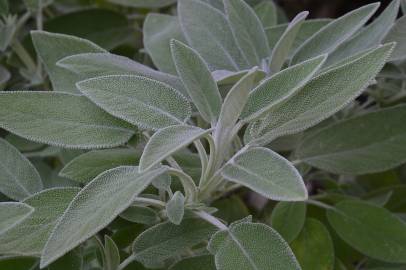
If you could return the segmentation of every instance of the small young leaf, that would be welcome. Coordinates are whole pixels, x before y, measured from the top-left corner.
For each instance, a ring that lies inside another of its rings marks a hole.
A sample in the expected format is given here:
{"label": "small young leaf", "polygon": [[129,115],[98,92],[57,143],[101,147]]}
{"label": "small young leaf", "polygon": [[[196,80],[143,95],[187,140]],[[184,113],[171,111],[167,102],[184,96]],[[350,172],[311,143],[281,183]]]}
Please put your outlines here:
{"label": "small young leaf", "polygon": [[83,188],[73,200],[60,219],[53,230],[47,242],[41,257],[41,267],[45,267],[71,250],[92,236],[111,222],[122,212],[131,205],[133,199],[145,189],[151,182],[155,178],[164,173],[167,169],[161,168],[155,169],[143,174],[138,173],[138,167],[124,166],[109,170],[101,174]]}
{"label": "small young leaf", "polygon": [[349,38],[364,25],[377,9],[379,7],[379,3],[373,3],[350,12],[331,22],[317,32],[315,34],[299,47],[292,59],[292,63],[298,63],[318,55],[325,53],[330,53],[336,49],[340,44]]}
{"label": "small young leaf", "polygon": [[120,217],[131,222],[148,225],[152,225],[158,222],[159,218],[156,212],[150,208],[142,206],[130,206],[130,207],[126,209],[123,213],[120,214]]}
{"label": "small young leaf", "polygon": [[334,269],[335,256],[334,255],[334,248],[332,240],[328,230],[318,219],[308,218],[305,223],[303,229],[300,234],[291,244],[292,250],[300,264],[303,270],[319,270]]}
{"label": "small young leaf", "polygon": [[184,44],[175,40],[171,40],[171,50],[176,69],[190,97],[202,116],[207,122],[212,123],[216,122],[220,112],[222,101],[219,90],[216,83],[213,78],[207,65],[200,55],[196,51]]}
{"label": "small young leaf", "polygon": [[306,200],[307,196],[307,191],[301,176],[294,166],[290,164],[288,160],[267,148],[255,147],[244,151],[232,158],[227,164],[222,171],[222,176],[228,180],[245,186],[251,189],[269,199],[284,201],[297,201]]}
{"label": "small young leaf", "polygon": [[171,222],[177,225],[179,225],[181,222],[183,218],[184,214],[184,208],[185,198],[181,192],[177,191],[173,196],[167,203],[166,206],[166,210],[168,218]]}
{"label": "small young leaf", "polygon": [[402,60],[406,59],[406,40],[405,36],[406,28],[406,15],[404,15],[396,21],[395,25],[391,28],[389,32],[386,36],[383,42],[396,42],[396,46],[393,53],[390,58],[391,61]]}
{"label": "small young leaf", "polygon": [[[134,133],[135,128],[124,122],[111,116],[96,106],[85,97],[66,93],[25,91],[27,92],[0,92],[0,127],[1,127],[24,138],[34,141],[57,146],[62,146],[66,148],[81,148],[85,149],[117,146],[127,142]],[[11,114],[14,110],[16,113]]]}
{"label": "small young leaf", "polygon": [[370,257],[378,260],[395,263],[406,263],[406,224],[397,217],[393,215],[387,210],[375,205],[360,201],[342,201],[333,208],[327,211],[327,217],[330,224],[342,239],[357,250]]}
{"label": "small young leaf", "polygon": [[79,90],[99,106],[111,114],[122,119],[146,129],[157,129],[184,123],[191,116],[191,110],[190,105],[186,99],[178,91],[163,83],[143,77],[126,75],[113,75],[93,78],[77,83]]}
{"label": "small young leaf", "polygon": [[351,118],[326,127],[305,139],[298,148],[296,154],[299,159],[311,165],[333,173],[346,174],[365,174],[388,170],[406,162],[406,128],[403,123],[406,118],[406,106],[401,105],[372,112]]}
{"label": "small young leaf", "polygon": [[57,61],[67,56],[82,53],[102,53],[106,52],[105,50],[90,41],[80,38],[72,36],[61,34],[50,33],[42,31],[33,31],[31,34],[36,51],[44,64],[51,81],[54,91],[63,92],[78,93],[75,83],[83,79],[80,75],[74,74],[60,67],[56,66]]}
{"label": "small young leaf", "polygon": [[271,27],[277,24],[277,9],[273,1],[262,1],[254,7],[254,10],[257,16],[261,22],[264,28]]}
{"label": "small young leaf", "polygon": [[269,56],[270,50],[267,41],[264,29],[261,22],[249,5],[242,0],[223,0],[225,12],[233,34],[239,47],[241,50],[247,62],[252,66],[260,66],[263,59]]}
{"label": "small young leaf", "polygon": [[216,270],[215,264],[214,261],[214,257],[210,255],[203,255],[199,256],[195,256],[184,259],[178,262],[169,268],[169,270],[192,270],[190,269],[197,270]]}
{"label": "small young leaf", "polygon": [[51,189],[45,190],[30,197],[22,202],[35,209],[32,214],[8,230],[4,233],[0,235],[0,253],[4,255],[9,254],[13,255],[32,256],[40,256],[47,240],[54,226],[63,213],[74,196],[79,192],[79,188],[55,188]]}
{"label": "small young leaf", "polygon": [[104,236],[105,242],[104,252],[105,260],[105,265],[104,270],[118,270],[118,267],[120,263],[120,255],[119,250],[114,241],[107,235]]}
{"label": "small young leaf", "polygon": [[4,139],[0,138],[0,191],[11,199],[20,201],[33,194],[42,190],[43,187],[40,175],[35,168],[26,157],[25,157],[13,146]]}
{"label": "small young leaf", "polygon": [[158,130],[150,139],[145,147],[142,155],[140,161],[140,166],[139,164],[140,171],[145,171],[153,167],[174,153],[187,146],[194,141],[199,139],[204,136],[210,132],[210,130],[204,130],[197,127],[184,125],[176,125],[174,126],[170,126],[163,129]]}
{"label": "small young leaf", "polygon": [[302,202],[279,202],[272,211],[271,220],[272,227],[289,243],[291,243],[298,236],[302,229],[304,225],[306,216],[306,204]]}
{"label": "small young leaf", "polygon": [[24,203],[14,202],[0,202],[0,235],[6,231],[7,230],[13,227],[25,219],[33,213],[34,209],[34,208],[29,205]]}

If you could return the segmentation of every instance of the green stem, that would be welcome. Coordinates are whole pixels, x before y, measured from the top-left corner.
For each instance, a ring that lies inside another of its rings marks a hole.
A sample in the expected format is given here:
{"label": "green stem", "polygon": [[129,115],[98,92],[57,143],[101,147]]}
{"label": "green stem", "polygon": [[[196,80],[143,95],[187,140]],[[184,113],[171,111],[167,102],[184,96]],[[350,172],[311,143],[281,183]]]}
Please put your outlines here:
{"label": "green stem", "polygon": [[155,206],[159,208],[164,208],[166,206],[165,202],[159,200],[148,198],[140,197],[138,197],[133,200],[133,203],[144,203],[146,204]]}
{"label": "green stem", "polygon": [[330,210],[335,210],[336,208],[332,206],[322,202],[314,200],[309,199],[305,201],[305,203],[317,206],[321,208],[327,209]]}
{"label": "green stem", "polygon": [[221,222],[220,220],[213,216],[203,211],[198,211],[200,212],[195,212],[196,215],[201,218],[205,220],[215,226],[221,230],[228,230],[228,227]]}
{"label": "green stem", "polygon": [[177,176],[180,180],[181,181],[185,191],[186,196],[190,202],[195,202],[197,198],[198,190],[192,178],[187,174],[180,170],[174,168],[168,167],[168,173],[172,175]]}
{"label": "green stem", "polygon": [[123,270],[125,268],[131,263],[135,260],[135,254],[133,253],[128,257],[118,266],[117,270]]}
{"label": "green stem", "polygon": [[201,162],[202,171],[201,172],[201,176],[199,182],[199,187],[202,182],[203,181],[205,172],[208,165],[208,157],[206,153],[206,151],[200,140],[198,140],[194,142],[194,144],[198,152]]}
{"label": "green stem", "polygon": [[216,161],[216,156],[217,156],[216,152],[216,148],[215,143],[211,135],[204,136],[207,140],[209,144],[209,152],[210,150],[208,164],[205,170],[203,175],[204,175],[199,184],[199,188],[200,187],[204,186],[211,176],[212,176],[214,168]]}
{"label": "green stem", "polygon": [[26,50],[17,39],[15,39],[11,46],[14,51],[28,69],[30,71],[33,73],[36,71],[36,65],[35,63],[29,54]]}

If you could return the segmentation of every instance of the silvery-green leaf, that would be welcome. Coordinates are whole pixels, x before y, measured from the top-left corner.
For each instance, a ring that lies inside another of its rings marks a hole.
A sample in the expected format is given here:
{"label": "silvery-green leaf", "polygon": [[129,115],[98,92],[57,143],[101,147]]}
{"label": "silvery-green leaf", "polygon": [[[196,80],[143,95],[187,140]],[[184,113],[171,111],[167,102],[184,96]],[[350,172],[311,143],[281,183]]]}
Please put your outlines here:
{"label": "silvery-green leaf", "polygon": [[304,225],[306,216],[306,204],[302,202],[279,202],[272,211],[271,220],[271,224],[274,229],[289,243],[290,243],[298,236],[302,229]]}
{"label": "silvery-green leaf", "polygon": [[279,72],[261,82],[255,89],[251,91],[247,102],[241,115],[243,121],[248,122],[253,120],[262,116],[273,107],[287,99],[293,95],[303,87],[317,72],[323,64],[326,58],[326,54],[321,56],[311,59],[290,67]]}
{"label": "silvery-green leaf", "polygon": [[270,50],[267,41],[264,29],[261,22],[251,7],[242,0],[223,0],[226,15],[236,41],[246,61],[252,66],[260,66],[263,59],[269,56]]}
{"label": "silvery-green leaf", "polygon": [[130,207],[120,214],[120,217],[131,222],[143,224],[148,225],[152,225],[158,222],[159,218],[156,212],[150,208],[142,206],[130,206]]}
{"label": "silvery-green leaf", "polygon": [[349,200],[338,203],[334,208],[327,210],[327,217],[330,224],[341,238],[350,245],[360,252],[372,258],[377,260],[395,263],[406,263],[406,224],[397,217],[387,210],[378,206],[362,201],[352,201]]}
{"label": "silvery-green leaf", "polygon": [[[212,72],[212,75],[215,80],[216,81],[218,86],[225,85],[232,85],[239,81],[243,76],[247,74],[251,70],[245,70],[234,72],[235,71],[221,70],[217,70]],[[254,71],[257,75],[255,79],[255,83],[259,82],[266,77],[267,74],[263,70],[257,69]]]}
{"label": "silvery-green leaf", "polygon": [[302,178],[294,166],[287,160],[281,156],[267,148],[257,147],[246,149],[232,158],[226,165],[222,171],[222,176],[228,180],[245,186],[251,189],[267,198],[274,200],[287,201],[299,201],[307,199],[307,191]]}
{"label": "silvery-green leaf", "polygon": [[227,70],[234,71],[250,67],[242,56],[240,49],[237,46],[230,27],[224,14],[217,9],[205,3],[198,0],[178,0],[178,11],[181,27],[186,39],[191,47],[198,51],[208,64],[211,70]]}
{"label": "silvery-green leaf", "polygon": [[149,13],[144,21],[143,32],[143,39],[144,45],[154,64],[158,69],[166,73],[177,74],[171,53],[169,43],[172,38],[184,42],[186,42],[180,26],[178,17],[162,14]]}
{"label": "silvery-green leaf", "polygon": [[48,92],[37,92],[31,91],[21,92],[0,92],[0,127],[29,140],[47,144],[69,148],[96,148],[117,146],[127,142],[134,133],[135,128],[125,122],[111,116],[99,108],[85,97],[66,93]]}
{"label": "silvery-green leaf", "polygon": [[215,229],[212,225],[201,219],[193,218],[187,218],[182,221],[180,225],[176,225],[170,222],[158,224],[146,230],[137,237],[133,243],[133,254],[136,260],[142,263],[146,266],[155,265],[167,259],[177,255],[209,238],[215,231]]}
{"label": "silvery-green leaf", "polygon": [[373,3],[352,11],[331,22],[317,32],[315,34],[299,47],[292,59],[292,63],[297,63],[324,53],[330,53],[336,49],[340,44],[349,38],[364,25],[377,9],[379,7],[379,3]]}
{"label": "silvery-green leaf", "polygon": [[338,67],[329,70],[321,74],[310,81],[299,91],[280,106],[276,106],[268,112],[268,116],[263,121],[252,126],[250,131],[251,135],[256,138],[252,143],[265,144],[273,140],[278,137],[299,132],[308,128],[322,121],[341,109],[360,94],[365,89],[380,70],[389,56],[395,44],[386,44],[375,49],[350,62]]}
{"label": "silvery-green leaf", "polygon": [[5,136],[5,140],[11,144],[19,150],[19,151],[24,152],[31,152],[42,149],[45,145],[28,140],[25,139],[21,137],[11,133],[9,133],[9,134]]}
{"label": "silvery-green leaf", "polygon": [[78,192],[79,188],[55,188],[45,190],[30,197],[22,202],[34,208],[34,212],[28,217],[4,233],[0,235],[0,254],[6,254],[28,256],[34,256],[39,257],[51,232],[57,221],[61,216],[73,198]]}
{"label": "silvery-green leaf", "polygon": [[[352,37],[344,42],[333,52],[329,56],[325,64],[326,68],[337,63],[348,57],[356,54],[364,50],[371,48],[380,44],[380,43],[393,25],[398,13],[399,9],[399,0],[394,0],[380,15],[379,17]],[[395,47],[394,54],[396,51]]]}
{"label": "silvery-green leaf", "polygon": [[149,140],[147,144],[144,149],[143,153],[141,157],[139,167],[140,171],[145,171],[153,167],[177,151],[187,146],[197,140],[208,134],[212,130],[204,130],[200,128],[194,126],[180,125],[174,125],[158,130]]}
{"label": "silvery-green leaf", "polygon": [[269,67],[271,73],[275,73],[281,70],[282,67],[285,62],[298,33],[300,30],[301,26],[309,13],[309,12],[305,11],[298,14],[290,23],[276,44],[272,51]]}
{"label": "silvery-green leaf", "polygon": [[165,73],[154,70],[149,67],[125,57],[108,53],[84,53],[65,57],[57,62],[57,65],[77,74],[81,74],[87,78],[111,75],[137,75],[142,76],[162,82],[167,84],[178,90],[187,97],[187,92],[184,90],[183,85],[179,78]]}
{"label": "silvery-green leaf", "polygon": [[11,256],[3,256],[1,257],[0,258],[0,269],[24,270],[31,269],[37,265],[37,259],[33,257],[29,257]]}
{"label": "silvery-green leaf", "polygon": [[123,148],[125,149],[112,149],[96,150],[85,153],[79,156],[72,160],[60,171],[59,175],[76,181],[85,184],[104,171],[120,166],[127,165],[135,165],[139,162],[140,154],[133,150]]}
{"label": "silvery-green leaf", "polygon": [[144,8],[160,8],[171,5],[172,4],[176,2],[176,0],[108,0],[109,2],[129,7]]}
{"label": "silvery-green leaf", "polygon": [[194,50],[181,42],[176,40],[171,40],[171,51],[177,72],[194,104],[197,108],[202,116],[207,122],[212,123],[216,122],[220,112],[222,101],[219,90],[204,59]]}
{"label": "silvery-green leaf", "polygon": [[133,199],[145,189],[151,182],[155,178],[164,173],[166,169],[160,168],[141,174],[138,171],[138,167],[124,166],[105,171],[89,183],[77,194],[55,226],[44,248],[41,258],[41,267],[45,267],[59,258],[95,234],[110,223],[122,212],[131,205]]}
{"label": "silvery-green leaf", "polygon": [[192,270],[190,269],[197,270],[216,270],[215,264],[214,261],[214,257],[210,255],[203,255],[199,256],[195,256],[187,258],[184,259],[176,263],[168,269],[171,270]]}
{"label": "silvery-green leaf", "polygon": [[277,9],[275,5],[272,1],[262,1],[254,7],[254,10],[257,16],[260,20],[264,28],[269,27],[276,25],[277,21]]}
{"label": "silvery-green leaf", "polygon": [[406,56],[406,40],[405,36],[406,30],[406,16],[404,15],[396,21],[395,25],[390,29],[389,33],[385,37],[383,42],[396,42],[396,46],[392,55],[391,56],[390,60],[403,60]]}
{"label": "silvery-green leaf", "polygon": [[157,129],[169,126],[182,124],[190,117],[191,113],[190,105],[186,98],[177,91],[168,85],[154,80],[139,76],[123,75],[112,75],[88,79],[77,83],[78,89],[96,104],[111,114],[130,123],[134,124],[147,129]]}
{"label": "silvery-green leaf", "polygon": [[33,31],[31,34],[35,49],[44,64],[53,86],[53,91],[63,92],[78,93],[75,83],[83,79],[81,76],[68,71],[55,65],[57,61],[67,56],[82,53],[102,53],[106,52],[105,50],[90,41],[80,38],[72,36],[41,31]]}
{"label": "silvery-green leaf", "polygon": [[404,123],[406,116],[406,105],[401,105],[375,111],[357,116],[326,127],[306,138],[297,149],[296,154],[299,159],[315,167],[331,172],[341,174],[365,174],[388,170],[406,162],[406,130]]}
{"label": "silvery-green leaf", "polygon": [[184,208],[185,198],[181,192],[177,191],[169,201],[167,202],[166,207],[166,212],[169,220],[173,223],[177,225],[179,225],[181,222],[183,218],[185,209]]}
{"label": "silvery-green leaf", "polygon": [[11,77],[11,75],[9,71],[2,65],[0,65],[0,91],[3,90],[7,83]]}
{"label": "silvery-green leaf", "polygon": [[39,173],[26,157],[19,152],[16,148],[5,140],[0,137],[0,191],[11,199],[19,201],[37,192],[41,191],[43,187]]}
{"label": "silvery-green leaf", "polygon": [[291,248],[303,270],[319,270],[334,269],[335,256],[333,243],[329,232],[325,226],[321,222],[316,219],[308,218],[305,223],[303,229],[297,238],[290,244]]}
{"label": "silvery-green leaf", "polygon": [[113,240],[107,235],[104,236],[105,244],[104,249],[105,263],[104,270],[118,270],[118,267],[120,263],[120,255],[119,250],[117,246]]}
{"label": "silvery-green leaf", "polygon": [[13,227],[22,221],[34,212],[34,208],[27,204],[18,202],[0,202],[0,235],[7,230]]}
{"label": "silvery-green leaf", "polygon": [[217,270],[233,270],[237,269],[252,270],[283,270],[287,269],[292,270],[299,270],[301,269],[294,255],[289,246],[278,233],[268,226],[264,224],[256,223],[243,222],[231,226],[229,230],[225,231],[225,238],[215,254],[215,262]]}

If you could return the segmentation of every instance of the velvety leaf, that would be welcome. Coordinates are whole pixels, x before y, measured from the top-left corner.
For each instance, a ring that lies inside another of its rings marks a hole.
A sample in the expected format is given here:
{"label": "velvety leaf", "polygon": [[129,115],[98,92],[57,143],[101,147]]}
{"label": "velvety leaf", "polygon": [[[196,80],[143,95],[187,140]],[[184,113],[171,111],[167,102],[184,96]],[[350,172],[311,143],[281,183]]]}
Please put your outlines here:
{"label": "velvety leaf", "polygon": [[335,260],[333,243],[328,230],[318,219],[308,218],[305,223],[303,229],[299,235],[291,244],[291,248],[302,268],[302,270],[319,270],[334,269]]}
{"label": "velvety leaf", "polygon": [[23,270],[32,269],[37,263],[37,259],[33,257],[27,257],[7,256],[3,256],[5,257],[0,257],[0,269],[11,270]]}
{"label": "velvety leaf", "polygon": [[267,118],[257,125],[252,126],[250,130],[251,136],[256,137],[264,136],[253,141],[260,144],[265,144],[280,136],[296,133],[306,129],[322,121],[341,109],[361,93],[380,70],[391,53],[394,44],[386,44],[375,49],[350,62],[321,74],[310,81],[296,94],[282,104],[269,111]]}
{"label": "velvety leaf", "polygon": [[183,220],[180,225],[176,225],[170,222],[167,222],[156,225],[148,229],[139,235],[135,240],[133,244],[133,254],[136,260],[143,263],[145,266],[154,265],[179,254],[209,238],[211,234],[215,232],[215,228],[208,223],[200,219],[192,218],[188,218]]}
{"label": "velvety leaf", "polygon": [[306,216],[306,204],[302,202],[279,202],[272,211],[271,220],[272,227],[289,243],[291,243],[298,236],[302,229],[304,225]]}
{"label": "velvety leaf", "polygon": [[209,68],[203,59],[195,50],[180,42],[172,39],[171,44],[171,50],[176,69],[190,97],[204,119],[210,123],[215,123],[220,113],[222,101],[218,87],[211,74]]}
{"label": "velvety leaf", "polygon": [[130,207],[120,214],[120,217],[131,222],[148,225],[152,225],[158,222],[159,218],[156,212],[150,208],[142,206],[130,206]]}
{"label": "velvety leaf", "polygon": [[211,70],[230,70],[234,71],[249,67],[242,55],[240,50],[237,46],[230,27],[224,14],[217,9],[199,0],[178,0],[178,11],[181,27],[186,39],[191,47],[198,51],[208,64]]}
{"label": "velvety leaf", "polygon": [[185,198],[181,192],[177,191],[169,201],[167,202],[166,207],[166,212],[169,220],[173,223],[177,225],[179,225],[181,222],[183,218],[185,210],[184,208]]}
{"label": "velvety leaf", "polygon": [[232,71],[222,70],[217,70],[212,72],[212,75],[215,80],[216,81],[218,86],[227,85],[232,85],[239,81],[242,77],[251,71],[256,73],[255,84],[265,78],[267,74],[262,70],[258,69],[254,70],[256,71],[249,70],[235,71],[237,72]]}
{"label": "velvety leaf", "polygon": [[105,270],[117,270],[120,263],[120,256],[118,247],[116,245],[112,239],[107,235],[104,236],[105,242],[104,252],[105,260]]}
{"label": "velvety leaf", "polygon": [[398,106],[387,108],[364,114],[333,124],[306,138],[301,144],[297,150],[296,154],[299,159],[311,165],[333,173],[346,174],[364,174],[388,170],[406,162],[406,130],[404,126],[404,121],[406,118],[406,106]]}
{"label": "velvety leaf", "polygon": [[264,28],[269,27],[276,25],[277,21],[277,9],[275,5],[272,1],[262,1],[254,7],[254,10],[257,16],[260,20]]}
{"label": "velvety leaf", "polygon": [[288,245],[276,231],[269,227],[263,224],[242,222],[233,226],[228,230],[224,241],[215,254],[215,261],[217,270],[232,270],[236,269],[247,270],[283,270],[288,269],[297,270],[301,269],[291,250]]}
{"label": "velvety leaf", "polygon": [[364,25],[377,9],[380,5],[377,3],[373,3],[352,11],[331,22],[316,33],[299,47],[292,59],[292,63],[297,63],[324,53],[330,53],[336,49],[340,44],[349,38]]}
{"label": "velvety leaf", "polygon": [[211,130],[204,130],[197,127],[184,125],[176,125],[174,126],[170,126],[163,129],[158,130],[150,139],[145,147],[142,155],[140,161],[140,170],[144,171],[154,167],[156,165],[177,151],[189,145],[194,141],[199,139],[208,134]]}
{"label": "velvety leaf", "polygon": [[269,56],[270,50],[267,41],[264,29],[261,22],[251,7],[242,0],[224,0],[224,9],[233,34],[238,45],[246,61],[252,66],[260,66],[263,59]]}
{"label": "velvety leaf", "polygon": [[146,50],[150,56],[155,66],[160,70],[167,73],[177,74],[173,61],[169,44],[171,39],[175,39],[184,42],[186,42],[180,26],[178,17],[162,14],[149,13],[144,21],[143,32],[143,42]]}
{"label": "velvety leaf", "polygon": [[80,183],[87,183],[101,173],[105,171],[119,166],[126,165],[135,165],[138,163],[140,156],[136,151],[129,149],[105,149],[103,150],[96,150],[85,153],[77,157],[72,160],[60,171],[59,175],[76,181]]}
{"label": "velvety leaf", "polygon": [[246,123],[262,116],[275,106],[297,93],[317,72],[323,64],[326,58],[326,54],[321,56],[308,60],[283,70],[264,80],[254,89],[250,92],[249,97],[241,116]]}
{"label": "velvety leaf", "polygon": [[275,73],[281,70],[282,67],[285,62],[298,33],[300,30],[301,26],[309,13],[305,11],[298,14],[290,23],[276,44],[272,51],[269,67],[271,73]]}
{"label": "velvety leaf", "polygon": [[406,28],[406,16],[404,15],[396,21],[395,25],[391,28],[389,32],[386,36],[383,42],[396,42],[396,46],[393,53],[390,58],[390,60],[403,60],[406,56],[406,40],[405,36]]}
{"label": "velvety leaf", "polygon": [[96,106],[85,97],[66,93],[42,92],[27,91],[25,92],[0,92],[0,127],[1,127],[24,138],[34,141],[57,146],[62,146],[68,148],[94,148],[118,146],[128,141],[133,134],[135,128],[122,121],[111,116]]}
{"label": "velvety leaf", "polygon": [[68,71],[55,65],[57,61],[67,56],[82,53],[98,53],[107,52],[103,49],[90,41],[84,39],[72,36],[41,31],[33,31],[31,34],[35,49],[45,66],[45,68],[50,78],[54,91],[63,92],[78,93],[75,83],[83,79],[81,76]]}
{"label": "velvety leaf", "polygon": [[17,202],[0,202],[0,235],[7,230],[13,227],[22,221],[33,213],[34,209],[34,208],[26,204]]}
{"label": "velvety leaf", "polygon": [[25,157],[12,145],[0,137],[0,191],[11,199],[19,201],[37,192],[42,190],[43,187],[40,175],[35,168],[26,157]]}
{"label": "velvety leaf", "polygon": [[342,201],[333,208],[327,211],[328,221],[341,238],[357,250],[370,257],[378,260],[395,263],[406,263],[406,224],[387,210],[383,208],[361,201]]}
{"label": "velvety leaf", "polygon": [[284,201],[299,201],[307,199],[307,190],[299,173],[293,165],[286,159],[269,149],[260,147],[254,147],[247,150],[243,151],[232,158],[227,164],[222,171],[222,176],[228,180],[240,184],[249,188],[269,199]]}
{"label": "velvety leaf", "polygon": [[151,182],[155,178],[165,172],[165,168],[159,168],[140,175],[138,171],[138,167],[124,166],[109,170],[101,174],[84,187],[77,195],[66,210],[53,230],[44,249],[41,259],[41,267],[45,267],[71,250],[95,234],[110,223],[122,212],[131,205],[133,199],[145,189]]}
{"label": "velvety leaf", "polygon": [[30,256],[40,256],[43,249],[48,238],[51,233],[52,229],[67,207],[73,198],[78,192],[79,188],[56,188],[45,190],[30,197],[22,202],[34,208],[34,212],[28,217],[4,233],[0,235],[0,253],[3,254]]}
{"label": "velvety leaf", "polygon": [[157,129],[173,125],[183,124],[190,116],[191,112],[190,105],[184,96],[174,89],[164,83],[138,76],[122,75],[112,75],[89,79],[78,83],[77,86],[79,90],[99,106],[111,114],[122,119],[146,129]]}
{"label": "velvety leaf", "polygon": [[146,8],[160,8],[171,5],[172,4],[176,2],[176,0],[108,0],[108,1],[113,3],[118,4],[129,7]]}

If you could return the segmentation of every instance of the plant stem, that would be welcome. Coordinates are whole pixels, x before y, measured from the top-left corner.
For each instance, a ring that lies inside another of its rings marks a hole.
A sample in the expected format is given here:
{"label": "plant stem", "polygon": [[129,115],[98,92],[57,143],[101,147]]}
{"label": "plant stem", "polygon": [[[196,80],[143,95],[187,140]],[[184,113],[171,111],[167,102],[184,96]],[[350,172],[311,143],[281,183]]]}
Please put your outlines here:
{"label": "plant stem", "polygon": [[143,203],[159,207],[160,208],[162,208],[166,206],[165,202],[159,200],[148,198],[140,197],[138,197],[134,199],[133,202],[138,203],[136,202]]}
{"label": "plant stem", "polygon": [[199,186],[200,186],[204,178],[204,176],[206,169],[208,165],[208,157],[206,153],[206,151],[200,140],[198,140],[194,142],[194,144],[198,152],[201,162],[202,171],[201,172],[201,176],[199,182]]}
{"label": "plant stem", "polygon": [[118,266],[117,270],[122,270],[128,266],[129,264],[135,260],[135,256],[133,253],[128,257]]}
{"label": "plant stem", "polygon": [[28,69],[30,71],[33,73],[36,71],[36,65],[35,63],[29,54],[17,39],[15,39],[11,46],[14,51],[18,56],[24,64]]}
{"label": "plant stem", "polygon": [[215,226],[221,230],[228,230],[228,227],[225,225],[219,220],[215,217],[211,215],[206,212],[202,211],[198,211],[200,212],[195,212],[196,215],[210,223]]}
{"label": "plant stem", "polygon": [[205,185],[206,183],[211,177],[213,173],[214,168],[216,161],[216,157],[217,155],[216,150],[215,143],[211,135],[204,136],[207,140],[209,144],[209,152],[210,150],[208,164],[205,170],[202,178],[199,184],[199,187],[201,187]]}
{"label": "plant stem", "polygon": [[192,178],[187,174],[180,170],[174,168],[168,167],[168,173],[178,177],[182,183],[183,186],[185,191],[186,196],[190,201],[195,202],[197,198],[198,190]]}
{"label": "plant stem", "polygon": [[311,204],[317,206],[321,208],[332,210],[336,209],[336,208],[332,206],[322,202],[314,200],[309,199],[305,201],[306,203]]}

